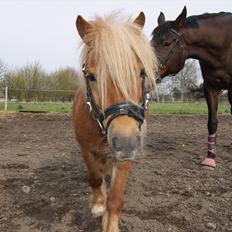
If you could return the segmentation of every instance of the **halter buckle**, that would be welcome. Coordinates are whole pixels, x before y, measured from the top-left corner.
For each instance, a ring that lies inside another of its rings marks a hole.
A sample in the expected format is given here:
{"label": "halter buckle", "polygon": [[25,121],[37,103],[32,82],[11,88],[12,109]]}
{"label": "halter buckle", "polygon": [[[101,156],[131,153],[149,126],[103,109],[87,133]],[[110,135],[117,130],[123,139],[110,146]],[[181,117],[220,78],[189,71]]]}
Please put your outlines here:
{"label": "halter buckle", "polygon": [[99,120],[100,119],[96,119],[96,120],[98,124],[101,129],[102,134],[105,135],[106,133],[106,129],[105,128]]}
{"label": "halter buckle", "polygon": [[90,113],[92,110],[92,106],[90,101],[87,101],[86,104],[88,105],[89,111]]}
{"label": "halter buckle", "polygon": [[85,62],[82,66],[82,72],[85,73],[86,69]]}
{"label": "halter buckle", "polygon": [[145,106],[145,110],[149,109],[148,108],[148,104],[150,100],[150,94],[148,92],[146,95]]}

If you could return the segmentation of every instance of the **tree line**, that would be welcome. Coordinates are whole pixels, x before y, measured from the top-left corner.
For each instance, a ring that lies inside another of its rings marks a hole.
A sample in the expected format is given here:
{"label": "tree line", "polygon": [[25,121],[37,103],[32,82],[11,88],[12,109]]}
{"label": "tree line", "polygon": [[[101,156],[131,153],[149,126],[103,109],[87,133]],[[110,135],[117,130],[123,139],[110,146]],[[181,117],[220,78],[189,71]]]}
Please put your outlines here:
{"label": "tree line", "polygon": [[0,60],[0,88],[8,87],[8,96],[9,100],[14,99],[18,101],[28,101],[26,102],[35,101],[70,101],[73,99],[77,86],[77,82],[79,74],[76,70],[70,67],[63,68],[50,73],[44,71],[40,64],[36,62],[14,70],[9,70]]}
{"label": "tree line", "polygon": [[[62,68],[50,73],[46,72],[38,62],[26,65],[18,69],[9,69],[0,59],[0,89],[2,89],[6,86],[8,86],[8,97],[10,100],[25,101],[29,102],[32,101],[72,101],[77,87],[77,82],[79,74],[75,69],[70,67]],[[158,86],[159,95],[161,101],[167,101],[178,100],[183,102],[186,101],[191,101],[204,95],[201,81],[199,81],[200,76],[199,69],[195,60],[188,60],[182,70],[174,76],[165,77]]]}

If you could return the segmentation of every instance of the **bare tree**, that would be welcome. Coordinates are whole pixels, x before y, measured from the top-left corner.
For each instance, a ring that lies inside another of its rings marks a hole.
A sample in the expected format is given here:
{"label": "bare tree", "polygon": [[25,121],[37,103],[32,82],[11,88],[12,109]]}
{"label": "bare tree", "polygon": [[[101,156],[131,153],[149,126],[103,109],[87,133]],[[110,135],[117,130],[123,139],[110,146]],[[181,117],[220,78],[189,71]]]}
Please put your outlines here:
{"label": "bare tree", "polygon": [[173,86],[175,87],[175,90],[180,92],[181,98],[182,103],[184,100],[185,95],[189,93],[190,91],[190,89],[192,89],[196,88],[197,84],[197,74],[196,61],[194,60],[190,60],[188,61],[187,61],[182,70],[172,78],[173,82]]}
{"label": "bare tree", "polygon": [[171,98],[173,102],[175,98],[180,98],[182,102],[185,100],[186,96],[188,96],[193,95],[192,90],[196,89],[198,86],[198,78],[199,74],[197,66],[195,60],[188,60],[185,64],[183,68],[179,73],[174,76],[169,76],[164,78],[160,84],[158,84],[158,88],[161,99],[167,98]]}
{"label": "bare tree", "polygon": [[160,97],[162,101],[166,98],[171,98],[173,101],[173,94],[175,86],[174,84],[175,84],[172,79],[172,76],[167,76],[169,77],[165,77],[162,81],[162,82],[158,84],[158,90]]}

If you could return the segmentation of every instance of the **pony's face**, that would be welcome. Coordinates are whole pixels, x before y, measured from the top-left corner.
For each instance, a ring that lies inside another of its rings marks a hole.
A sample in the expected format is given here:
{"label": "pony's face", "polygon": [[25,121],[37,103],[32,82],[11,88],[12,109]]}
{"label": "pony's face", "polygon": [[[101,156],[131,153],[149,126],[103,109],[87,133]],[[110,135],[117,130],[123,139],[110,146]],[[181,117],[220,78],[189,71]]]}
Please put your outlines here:
{"label": "pony's face", "polygon": [[[115,118],[111,121],[107,130],[107,140],[113,154],[113,158],[118,161],[129,160],[133,160],[141,149],[143,134],[141,131],[143,127],[143,124],[141,128],[139,122],[132,117],[126,115],[122,115]],[[102,102],[101,97],[101,92],[99,92],[98,83],[100,78],[96,74],[96,66],[94,61],[93,61],[86,65],[86,68],[90,74],[89,76],[90,80],[89,80],[94,100],[101,110],[103,112],[109,107],[113,106],[117,104],[128,102],[128,100],[118,90],[115,86],[110,76],[107,77],[106,92],[104,106],[101,105]],[[142,80],[141,73],[143,72],[143,68],[141,67],[141,72],[136,73],[136,79],[135,77],[136,84],[136,91],[132,91],[130,95],[130,102],[133,102],[133,104],[140,106],[142,99]],[[104,125],[106,126],[111,117],[109,117],[104,120]],[[138,66],[142,66],[139,62]]]}
{"label": "pony's face", "polygon": [[183,41],[182,28],[184,24],[186,17],[186,6],[182,12],[175,21],[165,21],[165,15],[161,12],[158,18],[158,26],[154,30],[152,34],[153,36],[151,42],[152,46],[155,48],[160,64],[160,70],[159,70],[161,78],[171,74],[175,74],[179,72],[182,68],[186,59]]}
{"label": "pony's face", "polygon": [[[86,46],[84,59],[86,72],[90,73],[84,78],[89,78],[88,81],[94,100],[103,113],[109,107],[123,103],[131,103],[134,105],[141,106],[142,100],[142,82],[141,73],[143,69],[148,70],[147,76],[148,81],[155,82],[154,75],[154,71],[157,65],[155,57],[149,42],[145,40],[142,31],[145,21],[145,15],[141,12],[139,16],[132,22],[117,26],[114,22],[110,24],[110,18],[105,22],[101,20],[95,22],[87,22],[79,15],[77,19],[77,29],[79,34]],[[107,132],[107,140],[113,154],[113,158],[117,161],[130,160],[134,159],[140,150],[142,143],[142,132],[138,121],[133,117],[126,115],[119,115],[110,122]],[[109,118],[105,118],[104,124],[107,125]]]}

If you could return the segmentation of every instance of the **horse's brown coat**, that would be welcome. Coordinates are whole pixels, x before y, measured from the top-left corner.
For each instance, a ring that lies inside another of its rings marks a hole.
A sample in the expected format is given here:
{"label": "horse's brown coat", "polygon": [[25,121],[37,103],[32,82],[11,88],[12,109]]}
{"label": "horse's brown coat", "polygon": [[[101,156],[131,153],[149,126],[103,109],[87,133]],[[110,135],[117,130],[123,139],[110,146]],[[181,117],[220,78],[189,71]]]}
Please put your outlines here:
{"label": "horse's brown coat", "polygon": [[[160,61],[161,63],[166,54],[170,53],[169,59],[160,70],[161,79],[168,75],[178,73],[182,68],[186,59],[190,58],[199,59],[201,70],[204,81],[204,90],[208,108],[208,130],[209,134],[216,134],[218,123],[217,117],[218,99],[218,95],[221,90],[228,89],[228,98],[231,105],[231,114],[232,112],[232,29],[232,14],[223,12],[216,14],[205,14],[186,18],[187,11],[185,6],[182,12],[175,21],[165,21],[165,15],[161,12],[158,18],[158,27],[156,27],[152,33],[153,37],[151,42],[155,48]],[[178,36],[170,30],[175,30],[180,36],[175,51],[173,47]],[[215,153],[208,152],[208,158],[215,158]],[[172,55],[170,52],[172,50]]]}

